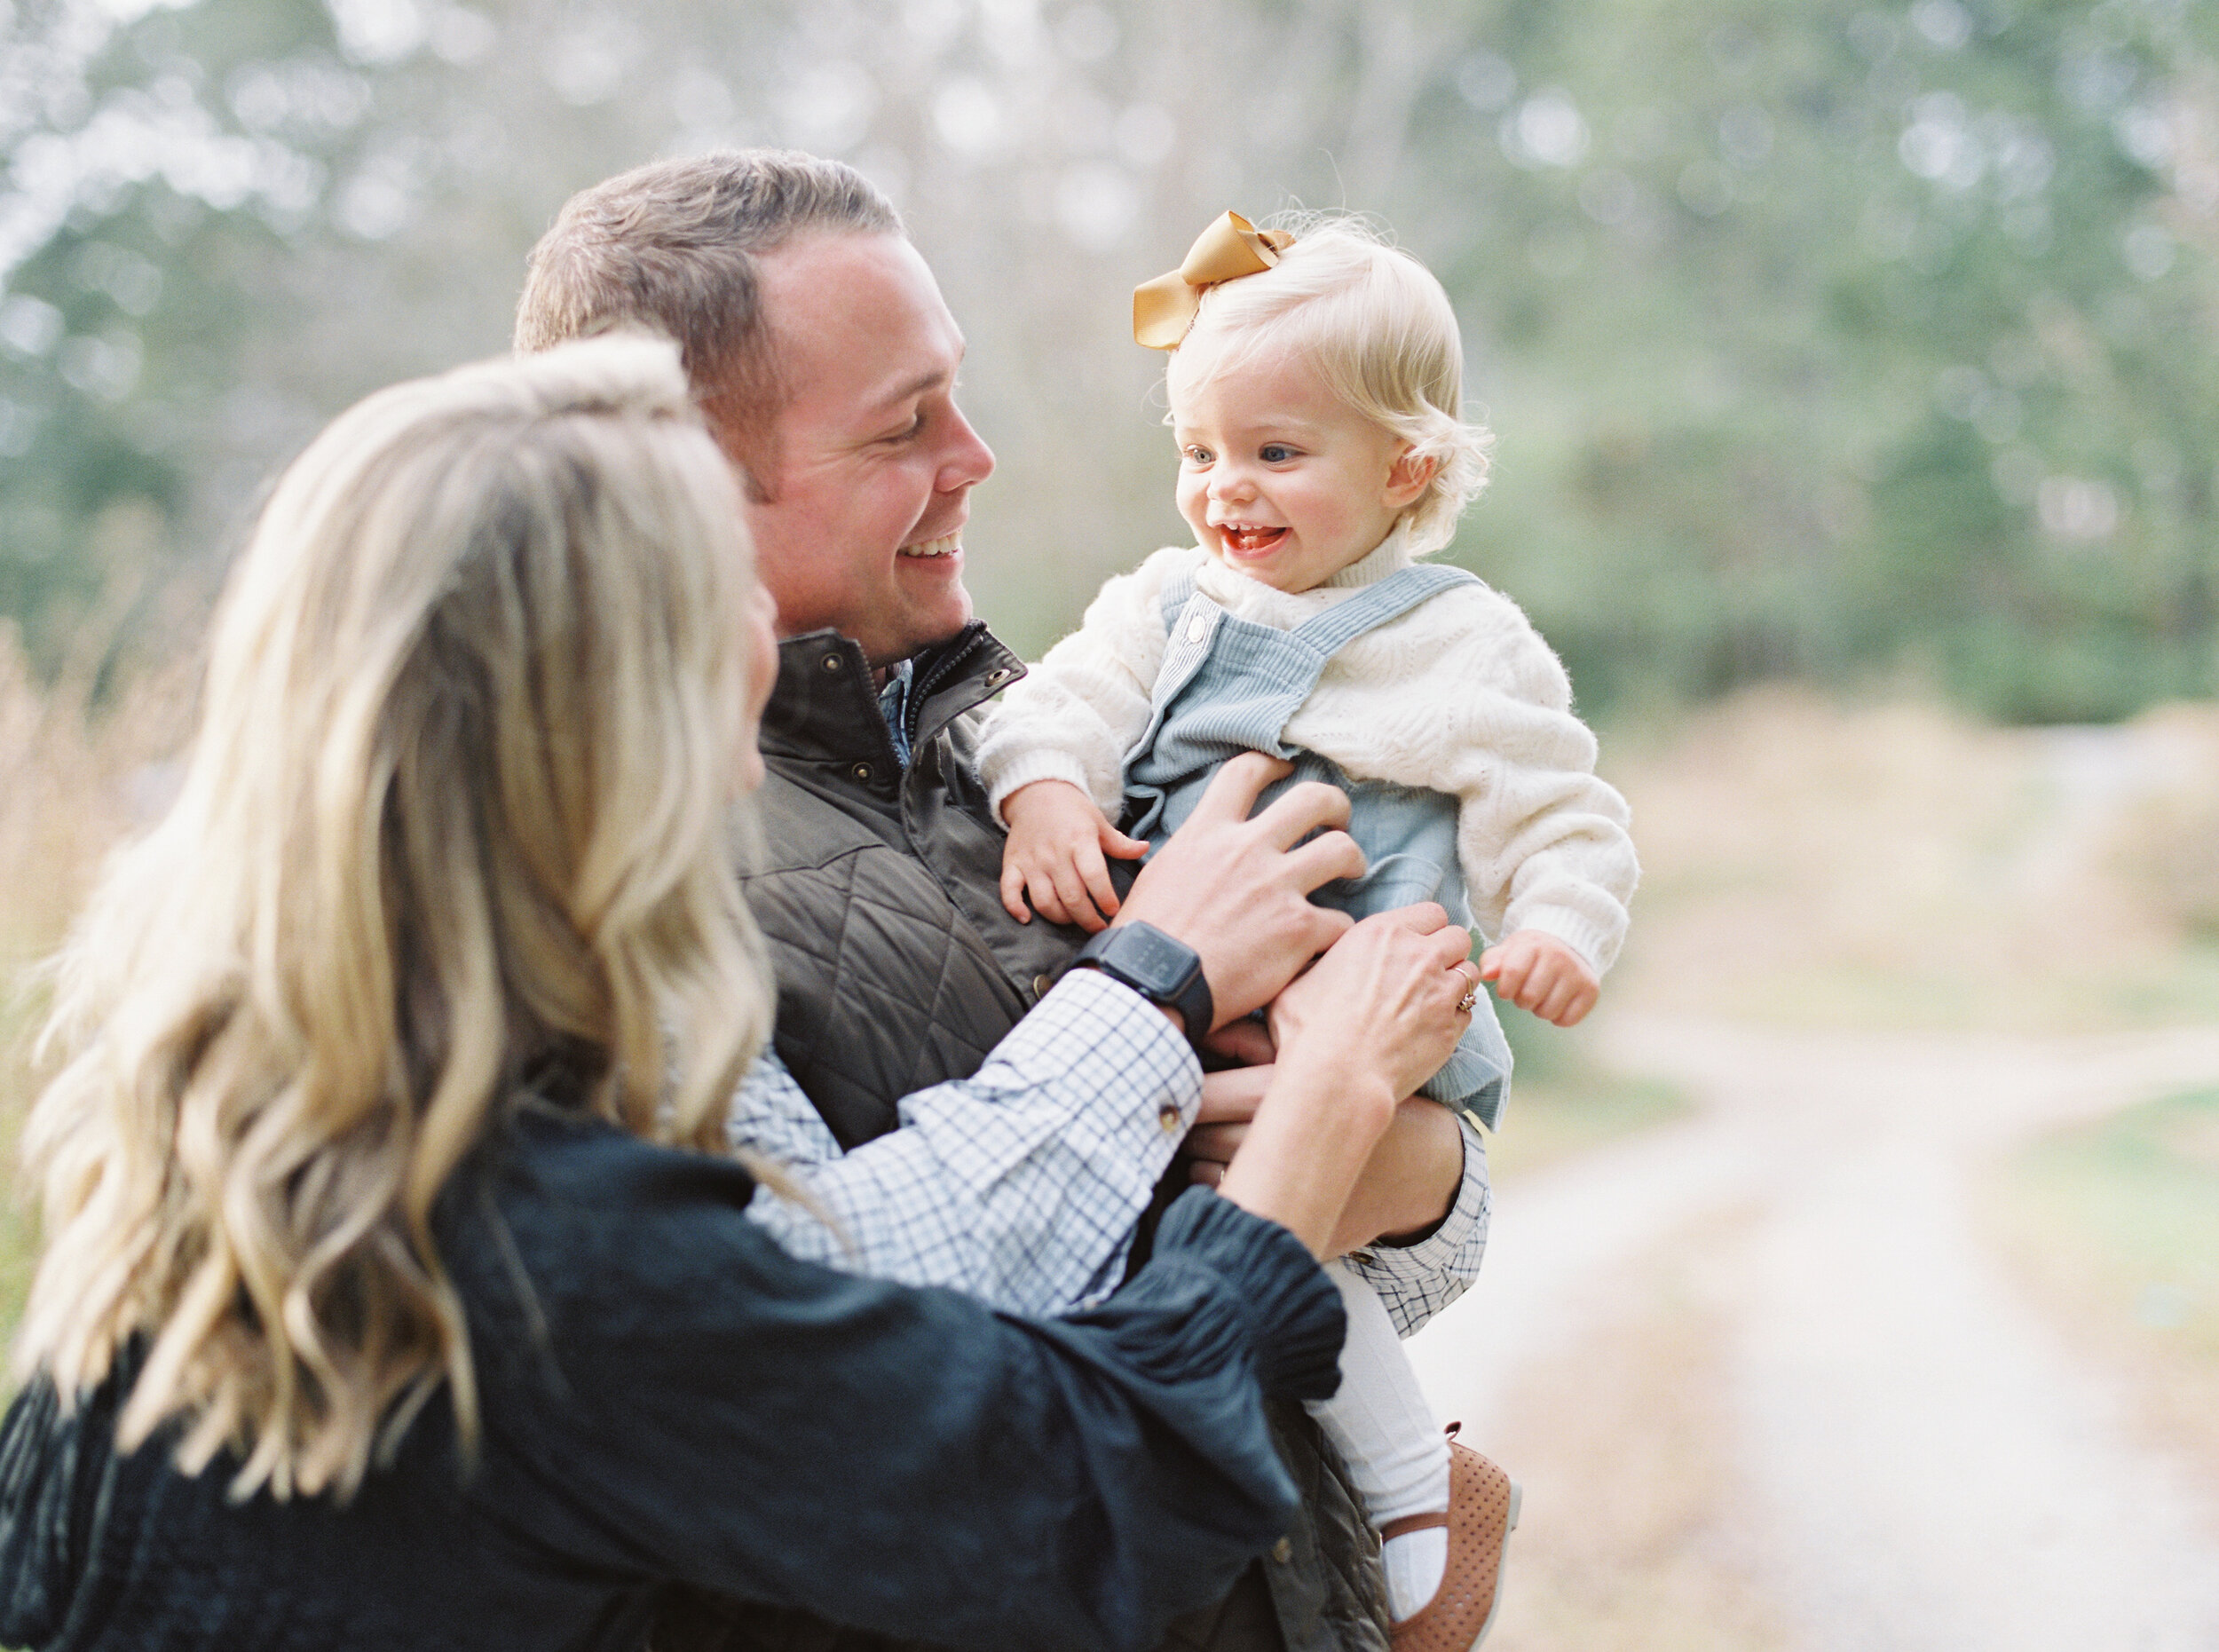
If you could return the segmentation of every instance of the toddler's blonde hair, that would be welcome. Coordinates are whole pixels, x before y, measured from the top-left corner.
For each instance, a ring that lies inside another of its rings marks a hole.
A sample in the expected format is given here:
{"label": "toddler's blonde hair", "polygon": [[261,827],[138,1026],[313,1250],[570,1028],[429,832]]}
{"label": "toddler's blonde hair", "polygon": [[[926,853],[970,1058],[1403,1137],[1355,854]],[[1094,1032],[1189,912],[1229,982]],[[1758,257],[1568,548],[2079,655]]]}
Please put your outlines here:
{"label": "toddler's blonde hair", "polygon": [[1452,540],[1458,518],[1487,482],[1491,431],[1462,417],[1462,344],[1456,316],[1441,282],[1411,255],[1389,244],[1364,221],[1346,216],[1281,214],[1268,222],[1298,236],[1275,267],[1208,288],[1191,328],[1166,368],[1173,398],[1268,348],[1299,351],[1345,405],[1408,444],[1413,460],[1435,462],[1425,492],[1406,510],[1414,556],[1437,550]]}

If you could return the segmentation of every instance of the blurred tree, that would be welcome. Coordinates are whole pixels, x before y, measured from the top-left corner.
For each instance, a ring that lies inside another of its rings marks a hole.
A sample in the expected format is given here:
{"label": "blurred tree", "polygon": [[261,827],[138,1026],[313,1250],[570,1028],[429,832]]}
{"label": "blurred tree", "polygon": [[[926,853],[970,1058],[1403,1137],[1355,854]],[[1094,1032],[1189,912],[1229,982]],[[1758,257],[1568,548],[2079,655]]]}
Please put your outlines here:
{"label": "blurred tree", "polygon": [[477,11],[451,0],[0,0],[0,605],[51,637],[118,562],[219,563],[258,479],[328,414],[378,382],[501,347],[525,249],[568,191],[651,154],[734,142],[786,142],[853,159],[901,200],[973,343],[966,394],[1003,468],[976,501],[973,577],[989,616],[1031,650],[1069,624],[1101,578],[1178,532],[1154,357],[1129,344],[1125,296],[1220,209],[1346,206],[1376,212],[1444,277],[1466,321],[1474,398],[1501,431],[1497,478],[1454,553],[1523,601],[1566,656],[1590,706],[1700,697],[1758,676],[1912,673],[1996,715],[2097,719],[2214,685],[2212,511],[2219,421],[2211,348],[2219,227],[2219,89],[2209,12],[2178,0],[507,0]]}
{"label": "blurred tree", "polygon": [[[1915,4],[1909,5],[1502,4],[1427,92],[1402,178],[1412,242],[1438,263],[1474,322],[1503,434],[1503,484],[1466,529],[1469,557],[1526,598],[1591,698],[1688,695],[1783,672],[1837,679],[1909,666],[1988,713],[2033,720],[2117,717],[2160,695],[2212,692],[2213,286],[2209,14],[2178,4]],[[1458,202],[1447,226],[1415,196]]]}

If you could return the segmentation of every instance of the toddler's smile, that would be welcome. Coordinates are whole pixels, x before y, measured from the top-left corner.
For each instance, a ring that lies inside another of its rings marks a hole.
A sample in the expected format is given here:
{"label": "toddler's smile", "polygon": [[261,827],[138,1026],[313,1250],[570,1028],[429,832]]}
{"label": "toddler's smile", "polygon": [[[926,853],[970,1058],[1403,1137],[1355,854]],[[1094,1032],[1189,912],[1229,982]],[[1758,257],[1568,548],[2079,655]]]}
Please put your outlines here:
{"label": "toddler's smile", "polygon": [[1368,554],[1386,538],[1425,485],[1398,462],[1406,447],[1398,438],[1346,406],[1308,363],[1296,353],[1258,351],[1221,368],[1210,353],[1210,341],[1189,338],[1173,360],[1169,383],[1181,464],[1176,489],[1178,505],[1203,549],[1253,579],[1288,593],[1311,589]]}
{"label": "toddler's smile", "polygon": [[1238,555],[1256,555],[1272,549],[1286,535],[1285,527],[1273,527],[1235,522],[1215,524],[1225,549]]}

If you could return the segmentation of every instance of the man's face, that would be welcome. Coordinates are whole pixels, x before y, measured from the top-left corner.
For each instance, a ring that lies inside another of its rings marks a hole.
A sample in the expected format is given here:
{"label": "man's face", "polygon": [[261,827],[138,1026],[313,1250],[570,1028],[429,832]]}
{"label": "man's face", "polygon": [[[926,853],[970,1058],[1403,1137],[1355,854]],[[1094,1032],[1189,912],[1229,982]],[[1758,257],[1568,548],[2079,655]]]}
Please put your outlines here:
{"label": "man's face", "polygon": [[873,665],[887,665],[952,636],[971,618],[960,540],[970,488],[991,473],[994,457],[957,407],[953,391],[965,343],[923,259],[905,239],[891,234],[834,233],[807,236],[761,258],[762,297],[777,344],[780,373],[794,395],[776,422],[772,454],[761,481],[770,498],[747,505],[760,576],[778,604],[779,634],[790,636],[831,626],[857,641]]}

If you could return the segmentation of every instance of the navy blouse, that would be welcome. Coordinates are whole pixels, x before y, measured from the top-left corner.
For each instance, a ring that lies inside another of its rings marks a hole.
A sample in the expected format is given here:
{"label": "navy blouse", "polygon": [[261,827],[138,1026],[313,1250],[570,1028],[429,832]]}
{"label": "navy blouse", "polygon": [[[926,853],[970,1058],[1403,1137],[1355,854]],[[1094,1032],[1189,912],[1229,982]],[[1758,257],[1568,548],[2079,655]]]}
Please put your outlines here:
{"label": "navy blouse", "polygon": [[167,1438],[121,1458],[112,1449],[122,1371],[66,1415],[43,1380],[20,1394],[0,1428],[0,1644],[43,1649],[636,1650],[674,1588],[696,1588],[955,1648],[1148,1648],[1173,1614],[1219,1598],[1291,1517],[1296,1493],[1270,1443],[1262,1397],[1317,1398],[1335,1387],[1343,1317],[1338,1294],[1291,1233],[1198,1190],[1181,1198],[1162,1223],[1150,1263],[1100,1309],[1051,1323],[1007,1318],[956,1292],[908,1289],[824,1269],[787,1256],[743,1215],[754,1184],[738,1166],[652,1145],[607,1126],[531,1110],[442,1200],[439,1242],[469,1316],[484,1422],[474,1466],[461,1466],[449,1408],[437,1398],[353,1499],[229,1500],[230,1460],[188,1479],[171,1466]]}

